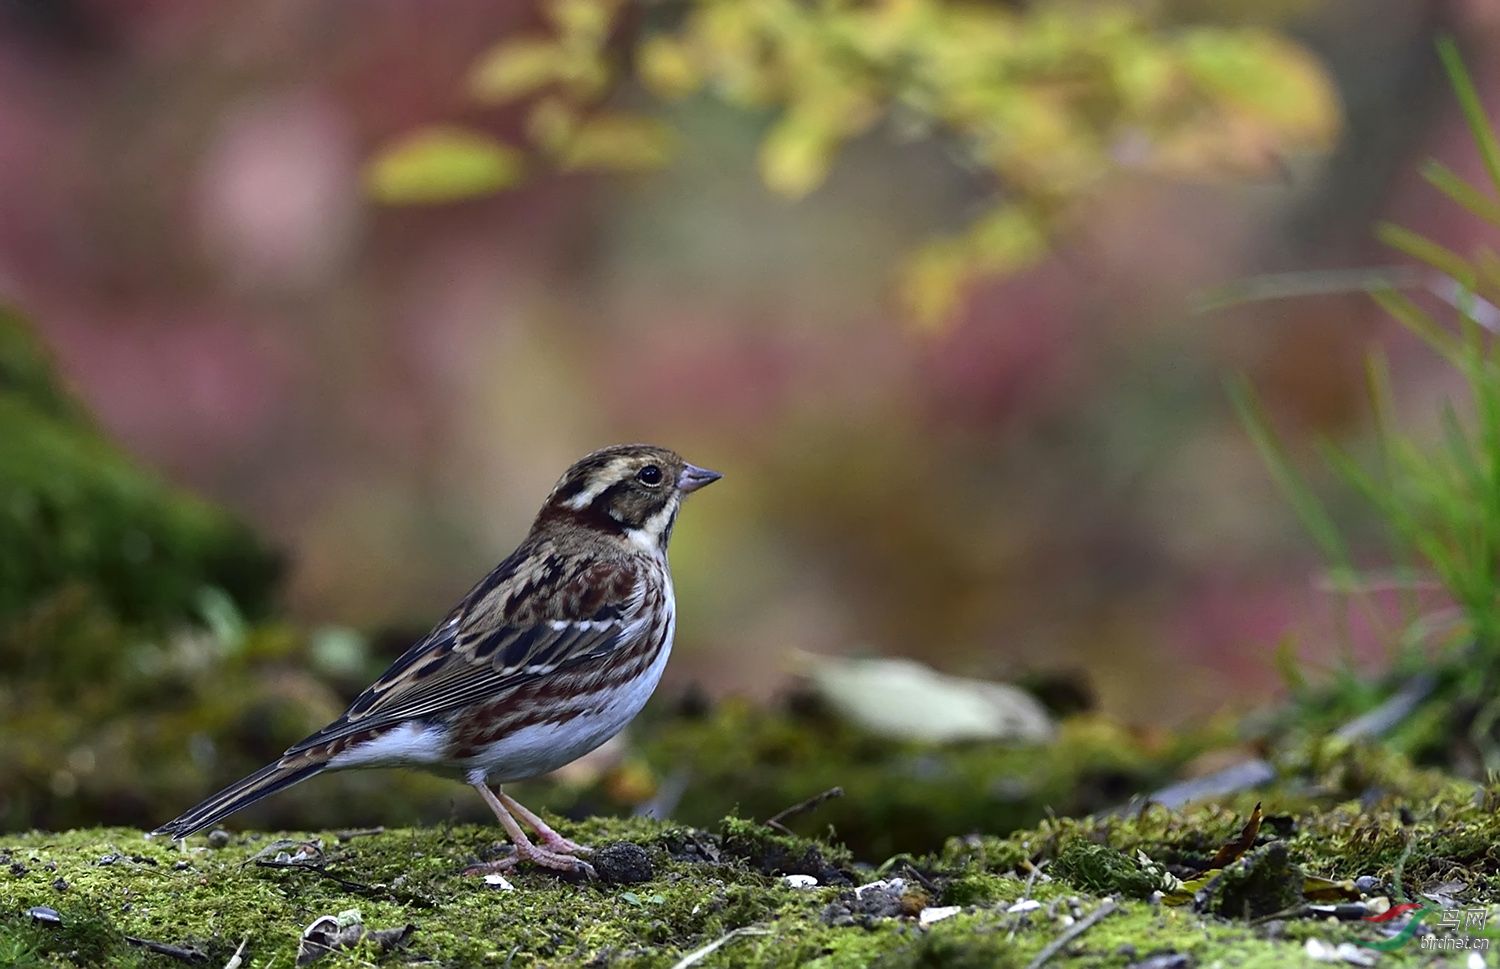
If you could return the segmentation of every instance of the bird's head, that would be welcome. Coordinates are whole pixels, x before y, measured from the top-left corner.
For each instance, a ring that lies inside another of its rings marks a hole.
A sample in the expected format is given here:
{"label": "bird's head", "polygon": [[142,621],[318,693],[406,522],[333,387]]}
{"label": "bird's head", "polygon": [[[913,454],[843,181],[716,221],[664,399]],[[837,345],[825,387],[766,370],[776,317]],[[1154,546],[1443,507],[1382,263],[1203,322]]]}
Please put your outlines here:
{"label": "bird's head", "polygon": [[665,551],[683,496],[720,479],[719,473],[692,465],[669,449],[640,444],[607,446],[584,457],[568,469],[549,495],[538,518],[538,526],[573,524],[616,534],[645,551]]}

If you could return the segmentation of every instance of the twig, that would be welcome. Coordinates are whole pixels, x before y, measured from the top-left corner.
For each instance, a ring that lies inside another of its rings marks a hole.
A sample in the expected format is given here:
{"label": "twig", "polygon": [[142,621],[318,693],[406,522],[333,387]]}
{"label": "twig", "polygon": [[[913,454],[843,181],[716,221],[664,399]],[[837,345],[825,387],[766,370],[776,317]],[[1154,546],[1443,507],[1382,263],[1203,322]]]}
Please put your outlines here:
{"label": "twig", "polygon": [[208,958],[204,952],[194,948],[174,945],[127,935],[124,938],[127,943],[185,962],[195,963],[204,961]]}
{"label": "twig", "polygon": [[673,965],[670,969],[687,969],[701,961],[718,949],[738,937],[755,935],[759,936],[772,934],[770,929],[758,926],[749,926],[736,929],[716,940],[688,954]]}
{"label": "twig", "polygon": [[1086,916],[1067,928],[1059,937],[1049,944],[1027,965],[1026,969],[1038,969],[1059,953],[1066,947],[1104,918],[1116,910],[1118,906],[1113,899],[1107,899]]}
{"label": "twig", "polygon": [[1030,863],[1030,870],[1019,901],[1025,901],[1031,897],[1031,893],[1038,878],[1041,874],[1043,868],[1050,862],[1044,861],[1039,865],[1034,863]]}
{"label": "twig", "polygon": [[803,814],[815,809],[828,800],[839,798],[845,794],[841,787],[836,786],[821,793],[789,807],[776,814],[765,822],[766,826],[774,828],[788,835],[794,834],[782,822],[787,819]]}
{"label": "twig", "polygon": [[242,955],[247,944],[249,936],[247,934],[242,940],[235,952],[230,959],[222,969],[240,969],[242,962]]}
{"label": "twig", "polygon": [[336,840],[341,843],[347,842],[355,838],[379,835],[385,832],[383,825],[369,828],[342,830],[335,833]]}
{"label": "twig", "polygon": [[421,895],[394,890],[385,884],[370,884],[346,878],[328,869],[326,860],[321,857],[317,859],[283,861],[272,858],[262,858],[254,861],[255,866],[274,869],[311,872],[336,883],[349,892],[366,897],[387,899],[420,908],[431,908],[435,905],[432,900]]}
{"label": "twig", "polygon": [[925,889],[935,895],[938,893],[938,887],[930,878],[917,869],[909,862],[903,862],[902,866],[905,871],[911,878],[919,883]]}

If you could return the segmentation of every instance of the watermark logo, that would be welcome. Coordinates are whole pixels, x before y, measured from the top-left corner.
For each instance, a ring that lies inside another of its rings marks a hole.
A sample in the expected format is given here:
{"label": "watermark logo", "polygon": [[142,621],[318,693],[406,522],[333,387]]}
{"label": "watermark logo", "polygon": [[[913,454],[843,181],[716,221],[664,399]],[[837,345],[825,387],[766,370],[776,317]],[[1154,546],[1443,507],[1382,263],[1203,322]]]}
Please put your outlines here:
{"label": "watermark logo", "polygon": [[1435,916],[1434,927],[1446,929],[1454,934],[1422,936],[1419,947],[1429,950],[1471,951],[1489,951],[1491,939],[1468,934],[1484,931],[1490,915],[1489,907],[1483,905],[1442,909],[1410,902],[1403,902],[1393,906],[1384,913],[1362,919],[1368,923],[1385,923],[1409,914],[1408,921],[1398,934],[1388,939],[1376,942],[1355,941],[1356,945],[1369,949],[1386,952],[1401,948],[1408,944],[1424,921]]}

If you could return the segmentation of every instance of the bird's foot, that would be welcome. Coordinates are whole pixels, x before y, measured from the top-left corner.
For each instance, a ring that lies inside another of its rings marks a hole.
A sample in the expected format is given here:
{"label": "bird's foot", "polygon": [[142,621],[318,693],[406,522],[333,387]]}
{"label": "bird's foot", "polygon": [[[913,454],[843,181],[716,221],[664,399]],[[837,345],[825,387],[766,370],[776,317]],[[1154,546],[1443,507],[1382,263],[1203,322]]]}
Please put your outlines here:
{"label": "bird's foot", "polygon": [[538,833],[538,847],[556,854],[569,855],[585,855],[592,854],[594,849],[588,846],[575,842],[549,828]]}
{"label": "bird's foot", "polygon": [[[591,879],[598,877],[593,866],[559,848],[526,843],[514,846],[514,853],[493,861],[466,867],[463,873],[467,875],[483,875],[508,871],[523,861],[561,872],[580,873]],[[568,842],[573,849],[590,850],[581,846]]]}
{"label": "bird's foot", "polygon": [[[545,867],[564,872],[581,872],[591,879],[598,877],[592,865],[572,855],[550,846],[528,845],[517,846],[517,856],[521,859]],[[575,850],[582,847],[570,842],[566,842]]]}
{"label": "bird's foot", "polygon": [[463,875],[478,876],[502,873],[513,869],[520,859],[515,855],[509,855],[494,861],[476,864],[465,867],[462,871]]}

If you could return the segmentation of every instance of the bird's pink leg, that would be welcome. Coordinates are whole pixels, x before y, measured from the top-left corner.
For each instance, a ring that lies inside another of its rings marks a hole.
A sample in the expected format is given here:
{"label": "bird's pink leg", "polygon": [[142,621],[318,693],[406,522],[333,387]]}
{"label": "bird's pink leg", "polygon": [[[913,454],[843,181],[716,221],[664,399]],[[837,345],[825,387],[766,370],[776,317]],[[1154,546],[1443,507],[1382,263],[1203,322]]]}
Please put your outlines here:
{"label": "bird's pink leg", "polygon": [[542,866],[564,871],[582,871],[590,877],[596,877],[592,866],[582,860],[550,848],[534,845],[500,799],[484,782],[472,783],[490,807],[515,847],[515,855],[494,862],[470,866],[464,873],[480,875],[508,870],[520,861],[529,861]]}
{"label": "bird's pink leg", "polygon": [[576,843],[555,831],[542,818],[502,791],[498,791],[498,798],[507,809],[535,831],[539,837],[542,846],[551,851],[563,854],[587,854],[593,852],[590,847]]}

